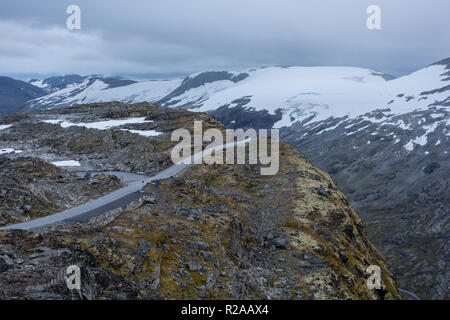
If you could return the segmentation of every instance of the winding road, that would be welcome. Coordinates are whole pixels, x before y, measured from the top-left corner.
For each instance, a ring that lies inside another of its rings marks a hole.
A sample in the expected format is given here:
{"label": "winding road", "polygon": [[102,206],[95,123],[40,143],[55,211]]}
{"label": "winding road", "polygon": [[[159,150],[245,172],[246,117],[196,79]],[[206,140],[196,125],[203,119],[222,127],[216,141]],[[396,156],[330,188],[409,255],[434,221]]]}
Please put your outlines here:
{"label": "winding road", "polygon": [[187,168],[197,159],[201,158],[205,155],[211,155],[215,150],[225,149],[249,142],[250,138],[242,141],[229,143],[206,149],[183,160],[153,176],[137,181],[131,183],[127,186],[101,197],[76,207],[44,217],[21,223],[1,227],[0,230],[16,229],[27,230],[35,229],[65,221],[70,222],[87,222],[93,218],[104,214],[114,209],[123,207],[143,196],[139,191],[147,184],[153,181],[166,179],[177,175]]}

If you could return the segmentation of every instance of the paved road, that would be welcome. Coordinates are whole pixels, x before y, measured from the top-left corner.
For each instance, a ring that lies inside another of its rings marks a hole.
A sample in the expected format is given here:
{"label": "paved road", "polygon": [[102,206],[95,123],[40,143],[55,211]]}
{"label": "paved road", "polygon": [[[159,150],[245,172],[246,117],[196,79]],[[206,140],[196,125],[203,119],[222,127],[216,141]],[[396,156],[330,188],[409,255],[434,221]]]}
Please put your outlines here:
{"label": "paved road", "polygon": [[27,230],[40,228],[49,225],[65,221],[87,222],[92,218],[103,214],[117,208],[123,207],[142,196],[139,192],[144,186],[152,181],[166,179],[177,175],[193,163],[194,160],[202,157],[202,155],[210,155],[214,150],[225,149],[248,142],[249,139],[235,143],[230,143],[205,150],[181,161],[153,176],[131,183],[127,186],[99,198],[91,201],[84,204],[55,214],[25,222],[11,225],[0,228],[0,230],[15,229]]}

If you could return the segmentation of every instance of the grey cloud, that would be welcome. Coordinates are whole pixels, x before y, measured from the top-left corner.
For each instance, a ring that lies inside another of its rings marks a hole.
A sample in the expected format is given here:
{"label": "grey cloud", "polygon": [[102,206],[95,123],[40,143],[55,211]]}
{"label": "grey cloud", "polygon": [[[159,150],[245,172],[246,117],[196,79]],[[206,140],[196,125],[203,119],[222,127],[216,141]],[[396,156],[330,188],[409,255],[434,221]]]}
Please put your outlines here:
{"label": "grey cloud", "polygon": [[[9,33],[0,35],[0,54],[3,58],[0,67],[3,72],[32,72],[49,73],[76,72],[97,73],[187,73],[210,69],[232,69],[268,65],[349,65],[367,67],[388,73],[399,74],[408,72],[450,55],[450,43],[448,39],[450,2],[443,0],[428,2],[417,0],[378,0],[374,1],[326,0],[317,1],[279,0],[267,1],[261,0],[229,1],[197,0],[193,1],[177,0],[136,0],[127,2],[119,0],[69,0],[46,0],[36,1],[14,0],[2,0],[0,7],[0,22],[9,29]],[[82,12],[82,31],[65,30],[66,8],[73,3],[80,5]],[[370,31],[365,27],[367,5],[378,4],[382,11],[382,30]]]}

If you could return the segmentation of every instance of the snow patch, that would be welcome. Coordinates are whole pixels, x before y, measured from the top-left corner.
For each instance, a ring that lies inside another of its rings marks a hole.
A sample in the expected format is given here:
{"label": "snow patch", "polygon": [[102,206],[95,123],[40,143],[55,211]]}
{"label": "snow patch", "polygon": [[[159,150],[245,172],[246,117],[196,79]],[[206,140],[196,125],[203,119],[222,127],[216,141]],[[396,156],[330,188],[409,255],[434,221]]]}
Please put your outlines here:
{"label": "snow patch", "polygon": [[354,134],[365,129],[369,127],[369,125],[368,125],[366,126],[365,126],[356,130],[357,131],[353,131],[345,134],[348,135],[346,136]]}
{"label": "snow patch", "polygon": [[122,129],[122,130],[131,132],[132,133],[138,134],[147,137],[153,136],[157,136],[161,134],[163,133],[153,130],[145,130],[147,131],[142,130],[138,130]]}
{"label": "snow patch", "polygon": [[413,142],[414,143],[419,144],[417,145],[423,146],[427,144],[427,139],[426,135],[421,135],[423,136],[420,136],[414,139]]}
{"label": "snow patch", "polygon": [[342,122],[339,122],[335,125],[331,127],[323,129],[319,132],[316,134],[318,135],[323,133],[324,132],[328,131],[333,130],[339,126],[340,124],[344,122],[345,121],[340,121]]}
{"label": "snow patch", "polygon": [[403,147],[408,151],[412,151],[414,148],[413,142],[411,141],[410,141]]}
{"label": "snow patch", "polygon": [[12,126],[13,125],[0,125],[0,130],[6,129]]}
{"label": "snow patch", "polygon": [[427,143],[427,137],[425,133],[424,135],[420,136],[417,137],[409,142],[405,145],[405,149],[408,151],[412,151],[414,148],[414,144],[420,145],[421,146],[425,146]]}
{"label": "snow patch", "polygon": [[145,117],[139,117],[137,118],[133,118],[118,120],[108,120],[95,122],[85,123],[79,122],[81,123],[73,123],[69,121],[63,120],[43,120],[43,122],[53,124],[57,124],[64,128],[72,126],[78,126],[87,128],[104,130],[123,125],[128,124],[147,123],[154,122],[151,120],[145,120]]}
{"label": "snow patch", "polygon": [[22,150],[18,150],[10,148],[2,148],[4,149],[0,149],[0,154],[16,153],[20,153],[24,152]]}
{"label": "snow patch", "polygon": [[408,125],[402,120],[399,120],[395,121],[396,125],[397,123],[399,127],[404,130],[411,130],[410,125]]}
{"label": "snow patch", "polygon": [[44,80],[37,80],[35,81],[31,81],[30,84],[40,88],[45,88],[49,86],[42,81]]}
{"label": "snow patch", "polygon": [[72,160],[63,160],[65,161],[60,161],[50,162],[54,165],[59,167],[74,166],[80,166],[80,163],[78,161]]}

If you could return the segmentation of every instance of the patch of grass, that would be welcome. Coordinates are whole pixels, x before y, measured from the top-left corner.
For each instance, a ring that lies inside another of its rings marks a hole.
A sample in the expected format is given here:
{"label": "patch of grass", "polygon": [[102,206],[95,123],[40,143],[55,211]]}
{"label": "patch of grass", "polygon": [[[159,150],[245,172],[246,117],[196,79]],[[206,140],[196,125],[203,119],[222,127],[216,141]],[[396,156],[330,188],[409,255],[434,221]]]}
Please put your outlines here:
{"label": "patch of grass", "polygon": [[299,230],[302,226],[302,225],[298,220],[294,219],[289,219],[283,222],[280,222],[279,225],[281,227],[285,227],[287,228]]}

